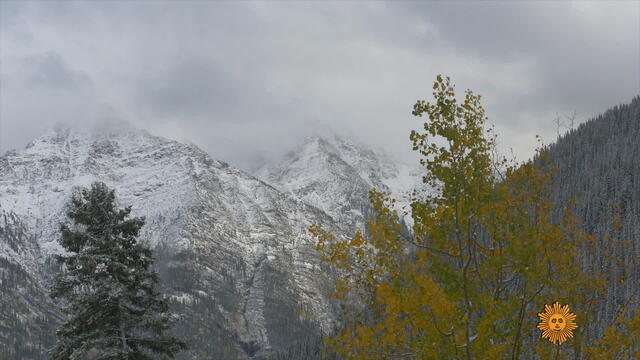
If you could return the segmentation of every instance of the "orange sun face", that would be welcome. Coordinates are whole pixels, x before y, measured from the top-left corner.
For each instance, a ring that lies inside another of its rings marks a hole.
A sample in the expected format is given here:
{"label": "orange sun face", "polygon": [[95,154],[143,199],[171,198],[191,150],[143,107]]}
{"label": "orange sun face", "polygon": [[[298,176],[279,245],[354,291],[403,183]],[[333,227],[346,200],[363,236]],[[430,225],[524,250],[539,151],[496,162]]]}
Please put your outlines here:
{"label": "orange sun face", "polygon": [[538,329],[542,330],[542,339],[546,338],[554,344],[562,344],[569,338],[573,338],[573,330],[577,328],[577,326],[574,321],[577,315],[569,312],[570,310],[568,305],[561,306],[557,301],[553,306],[545,305],[545,312],[538,314],[541,322],[537,325]]}
{"label": "orange sun face", "polygon": [[549,320],[548,325],[551,330],[556,331],[562,331],[566,326],[566,322],[564,316],[559,314],[553,314]]}

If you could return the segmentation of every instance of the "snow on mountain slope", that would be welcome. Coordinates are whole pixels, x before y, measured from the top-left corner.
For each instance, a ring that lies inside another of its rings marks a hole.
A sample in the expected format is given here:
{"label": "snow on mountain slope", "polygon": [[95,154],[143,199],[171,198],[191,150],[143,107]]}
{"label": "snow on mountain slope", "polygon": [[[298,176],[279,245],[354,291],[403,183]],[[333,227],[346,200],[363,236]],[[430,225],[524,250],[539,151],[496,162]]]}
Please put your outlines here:
{"label": "snow on mountain slope", "polygon": [[[174,306],[184,318],[175,329],[192,342],[191,350],[182,358],[198,358],[215,355],[230,359],[240,359],[292,345],[301,334],[310,336],[332,326],[333,314],[327,299],[332,283],[314,248],[314,243],[307,230],[310,224],[319,223],[338,234],[344,234],[343,229],[321,210],[291,197],[247,174],[211,157],[196,147],[154,136],[125,124],[112,124],[103,128],[83,131],[60,127],[33,141],[22,151],[9,152],[0,158],[0,206],[6,214],[18,220],[35,241],[17,254],[11,253],[7,238],[0,237],[0,258],[16,262],[44,290],[52,268],[51,255],[62,251],[57,243],[58,223],[63,219],[63,210],[75,186],[86,186],[98,179],[114,189],[121,206],[132,205],[132,216],[145,216],[147,221],[140,238],[155,248],[163,286],[172,297]],[[0,235],[9,228],[0,224]]]}
{"label": "snow on mountain slope", "polygon": [[0,206],[15,213],[32,228],[39,228],[39,243],[45,257],[60,251],[57,241],[58,224],[63,207],[70,197],[74,186],[88,186],[92,181],[99,179],[118,189],[118,197],[123,204],[132,204],[134,215],[144,215],[154,220],[167,217],[163,224],[156,223],[153,230],[149,228],[151,245],[156,245],[183,206],[193,200],[193,186],[188,176],[189,157],[194,150],[180,144],[152,136],[123,124],[111,128],[80,132],[60,127],[31,142],[24,151],[8,153],[0,159]]}
{"label": "snow on mountain slope", "polygon": [[[419,166],[413,166],[392,160],[390,156],[380,152],[374,151],[352,141],[335,136],[326,139],[321,137],[313,136],[307,138],[297,147],[288,153],[280,160],[274,163],[267,164],[256,171],[255,175],[276,187],[302,200],[323,210],[337,220],[345,224],[351,229],[362,229],[370,211],[368,195],[371,188],[389,192],[398,200],[396,209],[409,211],[410,195],[421,181]],[[405,221],[410,224],[410,216],[404,216]]]}

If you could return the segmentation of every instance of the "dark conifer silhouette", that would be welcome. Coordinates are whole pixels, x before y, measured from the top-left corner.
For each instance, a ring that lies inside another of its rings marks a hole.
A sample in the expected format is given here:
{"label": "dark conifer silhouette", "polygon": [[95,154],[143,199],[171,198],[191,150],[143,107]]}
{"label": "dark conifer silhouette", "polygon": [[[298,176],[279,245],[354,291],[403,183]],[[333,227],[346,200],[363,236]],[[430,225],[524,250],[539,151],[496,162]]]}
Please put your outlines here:
{"label": "dark conifer silhouette", "polygon": [[144,218],[129,218],[131,207],[120,209],[116,207],[114,190],[109,189],[104,183],[96,182],[88,189],[83,189],[73,195],[67,209],[67,215],[72,223],[60,225],[61,235],[60,243],[68,253],[56,257],[64,270],[56,277],[52,292],[53,297],[61,300],[68,318],[57,331],[58,341],[50,353],[52,360],[87,359],[114,359],[122,360],[171,359],[181,350],[187,348],[185,343],[166,333],[174,319],[164,298],[156,289],[158,277],[151,267],[154,261],[152,251],[135,239],[145,222]]}

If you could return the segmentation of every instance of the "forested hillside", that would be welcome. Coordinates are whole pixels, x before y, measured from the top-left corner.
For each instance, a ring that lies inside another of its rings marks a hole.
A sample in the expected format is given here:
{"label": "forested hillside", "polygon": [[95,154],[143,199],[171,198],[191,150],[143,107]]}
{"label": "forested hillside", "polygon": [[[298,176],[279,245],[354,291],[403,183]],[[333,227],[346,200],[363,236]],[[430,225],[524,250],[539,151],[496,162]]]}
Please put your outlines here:
{"label": "forested hillside", "polygon": [[[617,106],[571,130],[548,147],[549,160],[558,173],[554,176],[556,203],[565,206],[571,199],[575,200],[574,213],[582,222],[585,230],[601,240],[597,257],[584,260],[587,267],[593,270],[606,270],[608,291],[601,297],[601,325],[612,323],[617,313],[616,307],[627,305],[631,310],[640,308],[640,116],[640,97],[636,96],[630,103]],[[557,208],[556,217],[563,209]]]}

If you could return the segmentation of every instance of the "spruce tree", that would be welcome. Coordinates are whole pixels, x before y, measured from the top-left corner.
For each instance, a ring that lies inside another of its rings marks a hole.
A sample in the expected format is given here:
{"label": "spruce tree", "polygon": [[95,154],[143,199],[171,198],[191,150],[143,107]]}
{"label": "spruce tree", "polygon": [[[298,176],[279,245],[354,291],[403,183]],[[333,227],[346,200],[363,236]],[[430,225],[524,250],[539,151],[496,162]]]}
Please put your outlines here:
{"label": "spruce tree", "polygon": [[56,278],[52,290],[52,297],[61,301],[68,320],[57,330],[57,343],[50,352],[52,360],[91,359],[116,359],[120,360],[171,359],[180,351],[186,348],[186,344],[177,338],[166,334],[175,318],[162,294],[156,290],[158,277],[151,267],[154,260],[151,250],[136,240],[145,221],[143,217],[130,217],[131,206],[119,210],[116,205],[115,192],[103,183],[95,181],[89,189],[83,189],[72,196],[66,210],[70,223],[60,223],[61,238],[60,243],[67,253],[56,256],[63,269]]}

